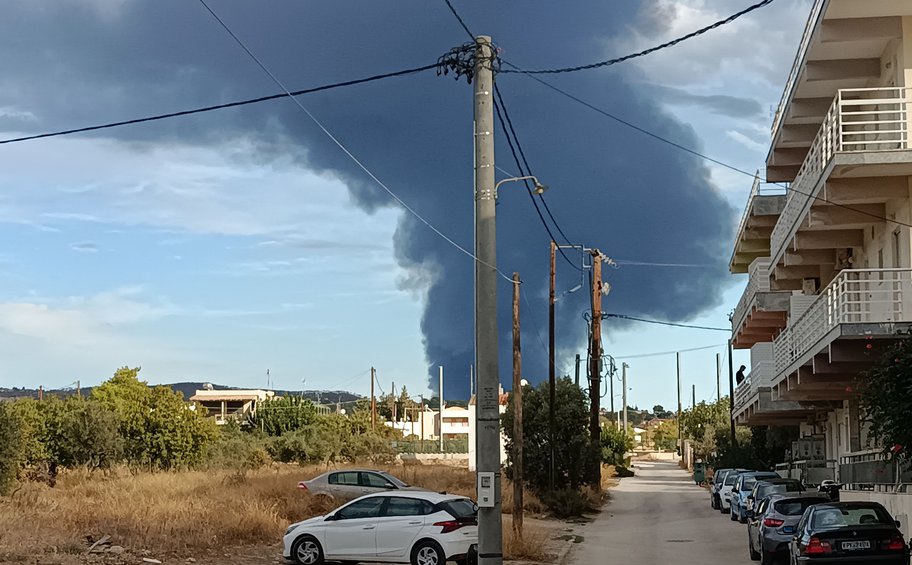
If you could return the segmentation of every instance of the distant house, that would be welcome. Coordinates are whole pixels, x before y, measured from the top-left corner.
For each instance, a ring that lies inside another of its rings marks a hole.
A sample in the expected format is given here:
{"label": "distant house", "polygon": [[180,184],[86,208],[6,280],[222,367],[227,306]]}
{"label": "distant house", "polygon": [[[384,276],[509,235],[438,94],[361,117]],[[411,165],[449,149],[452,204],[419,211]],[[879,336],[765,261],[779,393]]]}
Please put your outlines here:
{"label": "distant house", "polygon": [[208,416],[213,417],[217,424],[223,424],[232,419],[241,422],[245,421],[248,415],[255,414],[258,403],[274,397],[275,393],[271,391],[261,390],[219,390],[206,389],[197,391],[189,400],[200,405],[207,410]]}
{"label": "distant house", "polygon": [[423,440],[432,440],[437,439],[437,416],[438,412],[426,406],[419,412],[416,410],[410,421],[402,420],[396,422],[386,421],[383,425],[402,431],[405,437],[414,436]]}

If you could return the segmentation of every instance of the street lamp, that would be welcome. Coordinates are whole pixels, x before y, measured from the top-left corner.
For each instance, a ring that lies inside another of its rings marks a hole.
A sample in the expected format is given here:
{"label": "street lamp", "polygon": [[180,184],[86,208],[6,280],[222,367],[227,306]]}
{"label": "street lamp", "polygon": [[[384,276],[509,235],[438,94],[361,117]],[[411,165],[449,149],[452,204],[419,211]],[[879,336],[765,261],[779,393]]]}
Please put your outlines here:
{"label": "street lamp", "polygon": [[529,176],[513,177],[501,180],[495,184],[494,195],[495,201],[498,196],[498,189],[500,185],[509,182],[514,182],[526,180],[532,180],[534,184],[533,193],[537,195],[543,194],[548,188],[546,185],[541,184],[537,178],[532,175],[527,175]]}

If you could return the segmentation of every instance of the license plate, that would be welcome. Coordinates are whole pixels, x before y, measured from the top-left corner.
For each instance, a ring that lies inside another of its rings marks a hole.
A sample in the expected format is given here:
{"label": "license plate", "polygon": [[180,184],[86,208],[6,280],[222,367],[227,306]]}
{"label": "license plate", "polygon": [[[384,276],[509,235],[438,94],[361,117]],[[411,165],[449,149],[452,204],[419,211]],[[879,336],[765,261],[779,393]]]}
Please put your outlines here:
{"label": "license plate", "polygon": [[871,546],[870,541],[849,541],[840,543],[843,550],[850,550],[870,549]]}

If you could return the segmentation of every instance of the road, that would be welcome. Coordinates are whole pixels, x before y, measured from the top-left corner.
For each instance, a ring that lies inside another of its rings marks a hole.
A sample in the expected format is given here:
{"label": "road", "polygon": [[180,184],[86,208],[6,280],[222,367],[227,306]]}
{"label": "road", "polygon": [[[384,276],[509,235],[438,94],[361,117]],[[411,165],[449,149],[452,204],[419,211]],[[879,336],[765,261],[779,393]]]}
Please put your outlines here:
{"label": "road", "polygon": [[595,521],[587,526],[582,534],[586,539],[572,550],[567,563],[582,565],[628,565],[632,563],[690,565],[736,565],[752,563],[748,556],[746,526],[734,521],[710,508],[707,490],[694,484],[688,473],[679,469],[676,463],[654,462],[636,462],[635,477],[622,479],[619,486],[611,490],[612,499]]}

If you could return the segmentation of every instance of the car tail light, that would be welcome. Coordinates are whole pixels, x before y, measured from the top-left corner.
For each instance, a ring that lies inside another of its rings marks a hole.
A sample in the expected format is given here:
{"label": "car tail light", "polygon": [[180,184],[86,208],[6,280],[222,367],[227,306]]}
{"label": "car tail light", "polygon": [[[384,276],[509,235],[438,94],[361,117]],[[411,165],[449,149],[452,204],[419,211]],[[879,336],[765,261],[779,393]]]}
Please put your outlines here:
{"label": "car tail light", "polygon": [[443,521],[434,523],[433,525],[438,527],[442,527],[442,531],[439,533],[444,534],[449,533],[457,530],[465,526],[469,523],[453,520],[451,521]]}
{"label": "car tail light", "polygon": [[308,488],[305,482],[302,481],[297,484],[297,488],[301,490],[306,491],[308,490]]}
{"label": "car tail light", "polygon": [[832,547],[829,542],[820,540],[818,537],[814,536],[810,538],[807,548],[804,551],[805,554],[823,554],[832,552]]}
{"label": "car tail light", "polygon": [[784,520],[777,519],[771,518],[767,518],[762,522],[765,526],[773,528],[778,528],[784,524]]}
{"label": "car tail light", "polygon": [[901,536],[894,535],[890,541],[884,543],[884,548],[888,550],[900,551],[905,550],[906,546],[905,542]]}

